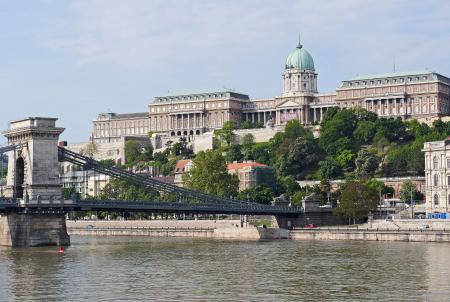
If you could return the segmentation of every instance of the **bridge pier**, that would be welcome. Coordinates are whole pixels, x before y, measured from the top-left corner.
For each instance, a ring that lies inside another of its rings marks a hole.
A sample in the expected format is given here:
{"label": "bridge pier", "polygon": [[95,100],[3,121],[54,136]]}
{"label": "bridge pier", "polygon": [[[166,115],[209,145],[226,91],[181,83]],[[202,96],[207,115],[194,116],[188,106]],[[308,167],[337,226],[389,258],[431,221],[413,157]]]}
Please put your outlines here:
{"label": "bridge pier", "polygon": [[66,246],[70,245],[70,238],[67,232],[65,214],[60,213],[56,214],[16,213],[3,213],[0,217],[0,246],[23,247],[50,246]]}

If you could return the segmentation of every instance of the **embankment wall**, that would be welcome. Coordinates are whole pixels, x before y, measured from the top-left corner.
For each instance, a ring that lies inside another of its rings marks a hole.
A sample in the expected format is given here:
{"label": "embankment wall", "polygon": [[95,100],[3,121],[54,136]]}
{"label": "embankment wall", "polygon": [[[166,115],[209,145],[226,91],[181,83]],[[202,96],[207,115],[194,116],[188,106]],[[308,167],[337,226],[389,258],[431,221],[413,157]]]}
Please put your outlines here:
{"label": "embankment wall", "polygon": [[396,230],[369,230],[355,229],[351,230],[341,229],[319,229],[309,230],[304,229],[300,230],[294,230],[290,232],[290,238],[294,240],[348,240],[371,241],[395,241],[418,242],[450,242],[450,231],[428,230],[421,231],[417,230],[404,231]]}

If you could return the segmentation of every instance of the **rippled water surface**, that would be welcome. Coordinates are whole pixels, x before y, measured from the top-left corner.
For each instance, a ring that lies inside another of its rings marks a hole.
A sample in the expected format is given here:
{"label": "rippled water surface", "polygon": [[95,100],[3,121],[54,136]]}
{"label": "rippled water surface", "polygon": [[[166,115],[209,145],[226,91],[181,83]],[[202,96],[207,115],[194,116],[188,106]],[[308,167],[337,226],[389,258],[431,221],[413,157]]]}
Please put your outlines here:
{"label": "rippled water surface", "polygon": [[86,237],[72,236],[72,246],[62,255],[54,248],[14,249],[0,248],[0,301],[23,301],[30,300],[55,301],[77,301],[81,300],[104,301],[144,300],[151,301],[401,301],[450,301],[450,244],[425,243],[320,241],[316,242],[292,241],[230,241],[166,238],[122,237]]}

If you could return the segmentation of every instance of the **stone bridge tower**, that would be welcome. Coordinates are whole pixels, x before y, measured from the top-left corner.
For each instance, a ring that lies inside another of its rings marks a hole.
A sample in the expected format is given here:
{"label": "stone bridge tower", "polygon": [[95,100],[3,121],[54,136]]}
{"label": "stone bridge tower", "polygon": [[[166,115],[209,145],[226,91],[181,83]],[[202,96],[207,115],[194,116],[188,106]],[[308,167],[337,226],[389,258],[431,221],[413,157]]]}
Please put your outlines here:
{"label": "stone bridge tower", "polygon": [[60,199],[62,194],[59,176],[57,143],[60,135],[65,129],[56,127],[56,118],[31,117],[26,119],[11,122],[9,129],[3,132],[7,139],[9,145],[18,145],[19,147],[8,153],[8,162],[7,195],[21,199],[28,195],[30,199],[37,199],[38,195],[43,200]]}
{"label": "stone bridge tower", "polygon": [[0,245],[26,247],[31,246],[70,245],[70,239],[67,233],[65,219],[64,204],[58,203],[57,209],[34,212],[22,211],[28,203],[45,203],[50,206],[58,202],[62,194],[59,176],[57,143],[60,135],[65,129],[56,127],[56,118],[31,117],[26,119],[11,122],[9,129],[3,132],[7,139],[10,146],[18,146],[8,153],[8,173],[6,193],[8,197],[16,197],[22,206],[19,210],[0,215]]}

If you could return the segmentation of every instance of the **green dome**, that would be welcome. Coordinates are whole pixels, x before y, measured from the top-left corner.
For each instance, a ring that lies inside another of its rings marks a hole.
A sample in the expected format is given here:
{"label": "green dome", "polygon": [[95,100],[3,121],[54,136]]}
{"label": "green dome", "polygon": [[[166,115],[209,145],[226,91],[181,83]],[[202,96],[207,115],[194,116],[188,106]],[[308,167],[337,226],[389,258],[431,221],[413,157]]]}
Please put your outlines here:
{"label": "green dome", "polygon": [[287,57],[285,65],[285,69],[295,68],[296,69],[305,70],[309,70],[313,71],[315,70],[314,66],[314,62],[312,57],[309,52],[304,49],[300,43],[293,52]]}

